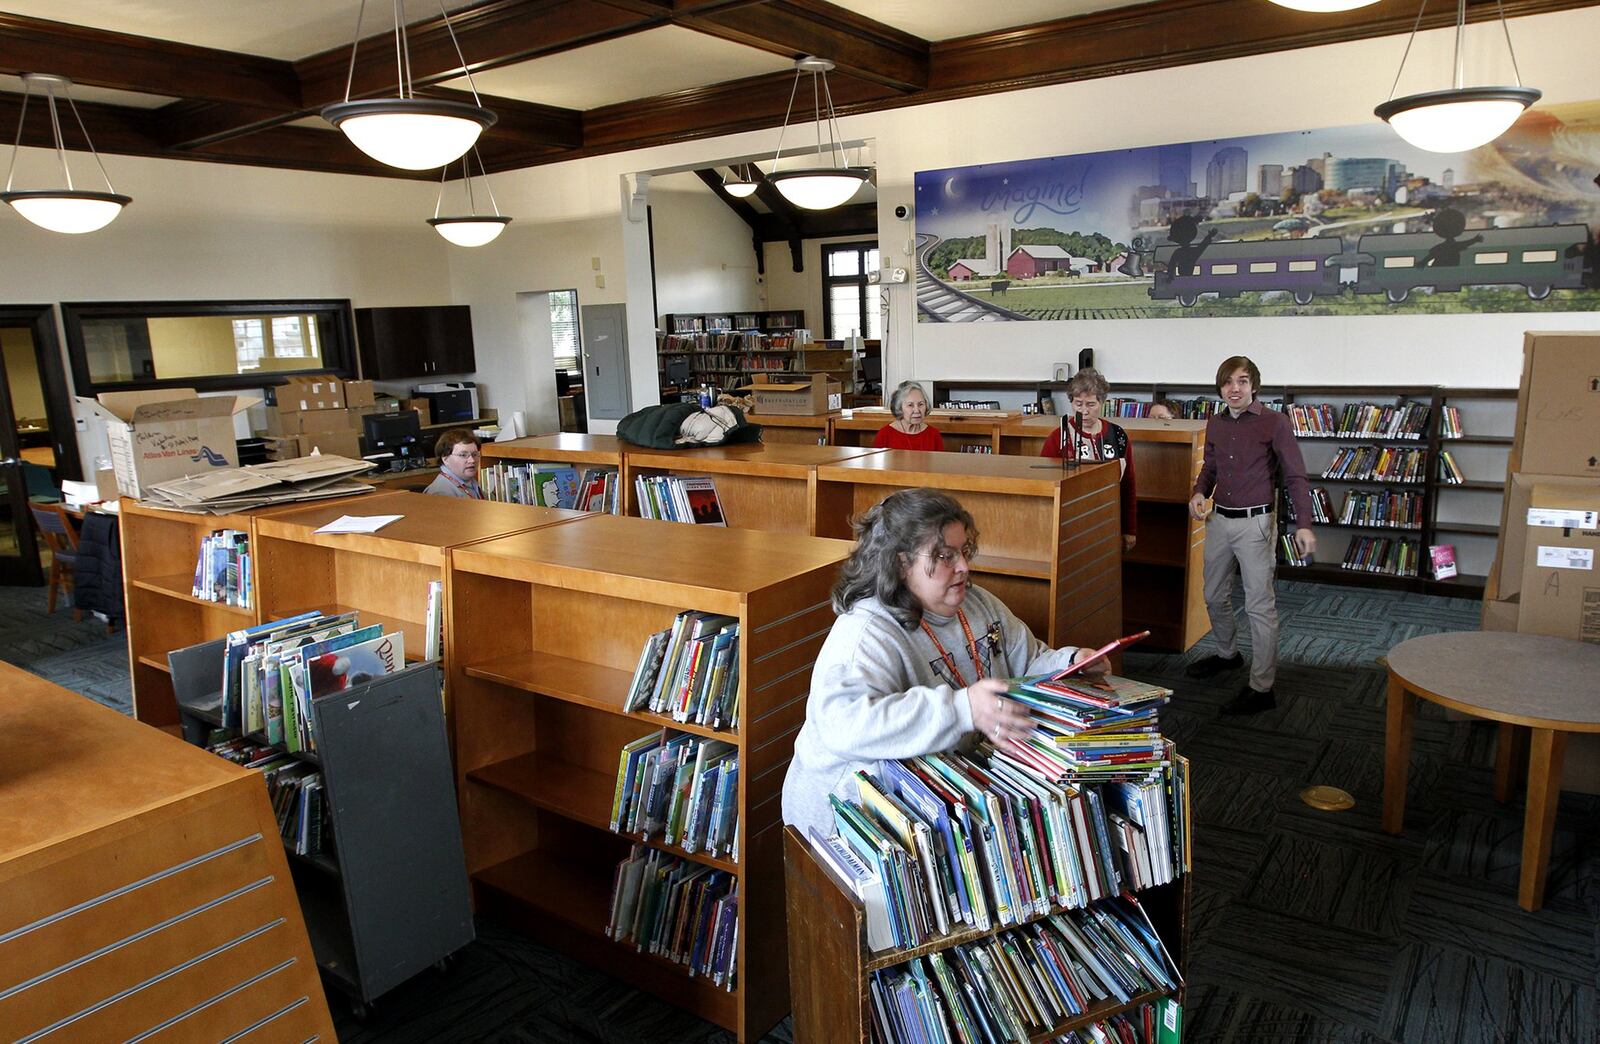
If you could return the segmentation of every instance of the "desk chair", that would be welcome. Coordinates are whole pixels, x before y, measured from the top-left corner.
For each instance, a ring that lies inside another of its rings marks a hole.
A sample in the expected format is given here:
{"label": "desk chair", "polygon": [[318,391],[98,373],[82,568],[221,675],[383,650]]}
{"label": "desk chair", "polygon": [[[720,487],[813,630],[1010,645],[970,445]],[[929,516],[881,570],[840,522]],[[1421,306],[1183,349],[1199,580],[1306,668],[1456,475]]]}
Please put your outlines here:
{"label": "desk chair", "polygon": [[[58,589],[71,593],[74,587],[73,568],[77,556],[78,536],[65,511],[59,504],[35,504],[29,506],[42,541],[51,553],[51,566],[48,579],[47,612],[54,613]],[[82,620],[82,610],[74,608],[74,621]]]}
{"label": "desk chair", "polygon": [[19,462],[23,473],[26,492],[31,503],[54,503],[62,500],[60,490],[53,479],[49,469],[41,465],[26,460]]}

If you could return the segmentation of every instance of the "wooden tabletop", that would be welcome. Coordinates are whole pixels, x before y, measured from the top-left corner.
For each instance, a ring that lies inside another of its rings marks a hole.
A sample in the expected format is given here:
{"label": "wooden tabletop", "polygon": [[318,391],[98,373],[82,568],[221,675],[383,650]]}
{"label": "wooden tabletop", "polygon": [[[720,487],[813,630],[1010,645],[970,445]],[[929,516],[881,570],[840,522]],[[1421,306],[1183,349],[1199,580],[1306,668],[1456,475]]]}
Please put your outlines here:
{"label": "wooden tabletop", "polygon": [[[987,415],[964,416],[956,415],[930,415],[926,417],[926,424],[943,432],[990,432],[1002,426],[1013,418],[1009,416]],[[891,423],[896,419],[894,414],[889,412],[866,412],[856,411],[851,418],[841,417],[834,422],[835,429],[858,430],[877,430]]]}
{"label": "wooden tabletop", "polygon": [[584,463],[617,466],[626,444],[616,437],[608,435],[559,432],[542,434],[503,442],[484,443],[482,448],[485,461],[502,459],[570,463]]}
{"label": "wooden tabletop", "polygon": [[627,454],[630,467],[668,469],[681,472],[696,471],[711,473],[727,472],[803,478],[811,469],[883,452],[869,447],[822,446],[806,443],[750,443],[674,450],[630,449]]}
{"label": "wooden tabletop", "polygon": [[[1132,440],[1138,442],[1190,442],[1195,432],[1204,430],[1206,422],[1202,420],[1175,419],[1171,421],[1147,418],[1127,418],[1115,417],[1107,419],[1123,428]],[[1001,433],[1007,436],[1046,438],[1060,427],[1062,417],[1058,415],[1036,415],[1016,419],[1006,424]]]}
{"label": "wooden tabletop", "polygon": [[745,411],[747,421],[763,426],[801,428],[826,428],[830,422],[838,419],[840,415],[838,411],[822,414],[782,414],[758,413],[751,411]]}
{"label": "wooden tabletop", "polygon": [[1051,495],[1062,482],[1093,469],[1116,466],[1109,464],[1089,464],[1069,468],[1031,457],[1008,455],[895,450],[881,452],[819,467],[818,480],[913,487],[926,486],[940,489]]}
{"label": "wooden tabletop", "polygon": [[247,772],[202,750],[8,664],[0,663],[0,767],[0,868],[0,881],[9,876],[13,860],[233,779]]}
{"label": "wooden tabletop", "polygon": [[1388,668],[1414,692],[1440,704],[1481,717],[1530,727],[1583,732],[1600,732],[1600,645],[1547,636],[1475,631],[1420,636],[1397,645],[1387,653]]}

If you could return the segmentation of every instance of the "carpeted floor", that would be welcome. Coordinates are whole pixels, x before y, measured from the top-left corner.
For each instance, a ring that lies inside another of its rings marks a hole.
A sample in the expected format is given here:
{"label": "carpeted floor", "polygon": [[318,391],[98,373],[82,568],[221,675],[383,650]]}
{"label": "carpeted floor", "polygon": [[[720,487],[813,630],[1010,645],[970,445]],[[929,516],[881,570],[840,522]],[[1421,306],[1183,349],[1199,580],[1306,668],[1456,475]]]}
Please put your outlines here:
{"label": "carpeted floor", "polygon": [[[1244,681],[1243,672],[1201,684],[1182,677],[1183,666],[1210,651],[1209,639],[1184,655],[1130,654],[1127,673],[1171,685],[1179,695],[1163,713],[1163,728],[1193,760],[1197,825],[1185,1039],[1193,1044],[1477,1044],[1590,1044],[1600,1037],[1600,797],[1563,795],[1545,910],[1529,915],[1515,905],[1522,825],[1521,804],[1499,805],[1492,799],[1493,728],[1483,724],[1448,722],[1427,703],[1417,724],[1405,834],[1391,838],[1378,828],[1382,783],[1384,676],[1374,659],[1406,637],[1477,626],[1477,602],[1283,581],[1278,588],[1283,626],[1278,709],[1249,719],[1220,718],[1217,710]],[[480,923],[478,939],[447,973],[428,972],[380,1001],[373,1021],[359,1025],[336,997],[333,1005],[341,1039],[351,1044],[446,1042],[722,1042],[731,1036],[493,923]],[[0,656],[108,705],[128,708],[128,677],[123,641],[94,623],[72,624],[69,612],[44,617],[42,592],[0,588]],[[1352,811],[1323,814],[1300,803],[1297,792],[1316,782],[1344,787],[1358,799]],[[790,1041],[787,1023],[766,1040]]]}

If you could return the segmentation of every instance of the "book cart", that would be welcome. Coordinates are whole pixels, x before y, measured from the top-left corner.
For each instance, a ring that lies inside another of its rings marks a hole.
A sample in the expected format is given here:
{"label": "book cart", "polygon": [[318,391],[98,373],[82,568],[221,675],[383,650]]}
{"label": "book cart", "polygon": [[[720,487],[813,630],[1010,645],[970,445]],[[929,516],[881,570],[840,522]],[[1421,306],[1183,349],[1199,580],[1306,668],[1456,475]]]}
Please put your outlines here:
{"label": "book cart", "polygon": [[[325,788],[333,852],[306,856],[283,843],[318,969],[347,997],[359,1018],[376,999],[430,966],[439,966],[475,938],[440,690],[441,672],[435,661],[376,678],[311,702],[317,751],[290,752],[281,743],[270,746],[317,768]],[[203,745],[209,728],[222,726],[220,682],[226,642],[220,639],[171,652],[172,674],[190,742]],[[265,736],[249,737],[267,747]]]}
{"label": "book cart", "polygon": [[1122,633],[1122,606],[1119,469],[1111,464],[1056,467],[1019,457],[894,450],[850,459],[817,468],[816,535],[849,538],[850,520],[897,490],[930,487],[952,494],[972,514],[980,535],[980,553],[970,564],[975,580],[1003,601],[1042,640],[1051,646],[1104,644]]}
{"label": "book cart", "polygon": [[267,796],[259,777],[8,664],[0,664],[0,734],[6,737],[5,771],[0,778],[0,955],[0,1024],[5,1039],[136,1040],[165,1030],[163,1039],[252,1040],[333,1041],[334,1033]]}
{"label": "book cart", "polygon": [[[176,732],[180,720],[167,663],[167,652],[259,623],[259,557],[252,555],[257,577],[250,607],[240,607],[205,600],[191,594],[201,540],[214,529],[235,529],[249,534],[252,553],[257,547],[255,520],[305,508],[306,504],[296,503],[222,515],[185,512],[150,506],[129,498],[120,500],[120,536],[123,565],[126,620],[134,718],[148,725]],[[349,511],[366,512],[375,495],[319,501],[339,514]]]}
{"label": "book cart", "polygon": [[[792,827],[784,826],[785,859],[789,913],[795,1037],[797,1044],[867,1044],[871,1041],[870,984],[872,973],[965,943],[979,941],[1014,928],[968,929],[937,937],[915,947],[874,953],[867,946],[866,914],[862,904],[832,870],[817,859],[802,836]],[[1190,873],[1184,873],[1171,883],[1145,889],[1136,895],[1181,973],[1187,974]],[[1072,1030],[1159,999],[1173,991],[1153,991],[1136,995],[1124,1005],[1105,1000],[1029,1039],[1042,1044]],[[1181,1005],[1185,988],[1174,991]]]}
{"label": "book cart", "polygon": [[[1123,632],[1151,630],[1150,647],[1181,651],[1191,647],[1211,629],[1204,602],[1203,564],[1205,524],[1189,517],[1188,504],[1203,459],[1205,422],[1189,420],[1162,421],[1139,418],[1113,418],[1126,431],[1135,457],[1138,539],[1134,550],[1123,555]],[[1037,458],[1046,440],[1059,429],[1062,417],[1034,416],[1015,419],[1002,429],[1001,453]]]}
{"label": "book cart", "polygon": [[[757,1040],[790,1009],[781,861],[781,790],[795,735],[804,719],[812,664],[834,619],[828,592],[852,545],[779,533],[690,525],[662,525],[625,516],[593,515],[570,525],[546,527],[453,550],[449,623],[454,640],[449,682],[467,864],[479,910],[492,912],[537,938],[730,1030],[741,1040]],[[712,856],[609,830],[622,746],[663,727],[734,743],[739,761],[737,847],[732,857]],[[607,936],[614,875],[635,842],[737,876],[736,984],[730,992],[683,966]],[[739,629],[740,713],[736,728],[718,731],[655,714],[622,709],[648,635],[670,626],[676,613],[690,608],[737,618]]]}
{"label": "book cart", "polygon": [[[879,450],[786,443],[752,443],[677,450],[657,450],[630,447],[625,453],[623,479],[626,513],[640,515],[635,479],[642,475],[710,476],[715,483],[723,514],[730,527],[818,535],[817,472],[823,466],[876,454]],[[826,535],[849,537],[849,532]]]}

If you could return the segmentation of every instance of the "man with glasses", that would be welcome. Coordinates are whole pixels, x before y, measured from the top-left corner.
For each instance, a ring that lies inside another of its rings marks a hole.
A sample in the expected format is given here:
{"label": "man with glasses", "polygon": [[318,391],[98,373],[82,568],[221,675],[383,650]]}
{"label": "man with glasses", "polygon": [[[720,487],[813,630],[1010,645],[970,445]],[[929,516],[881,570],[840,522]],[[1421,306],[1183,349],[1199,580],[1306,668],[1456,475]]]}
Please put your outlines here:
{"label": "man with glasses", "polygon": [[480,441],[470,430],[457,428],[445,431],[436,442],[436,453],[439,459],[440,473],[425,489],[424,493],[468,499],[485,499],[477,481],[481,458]]}

